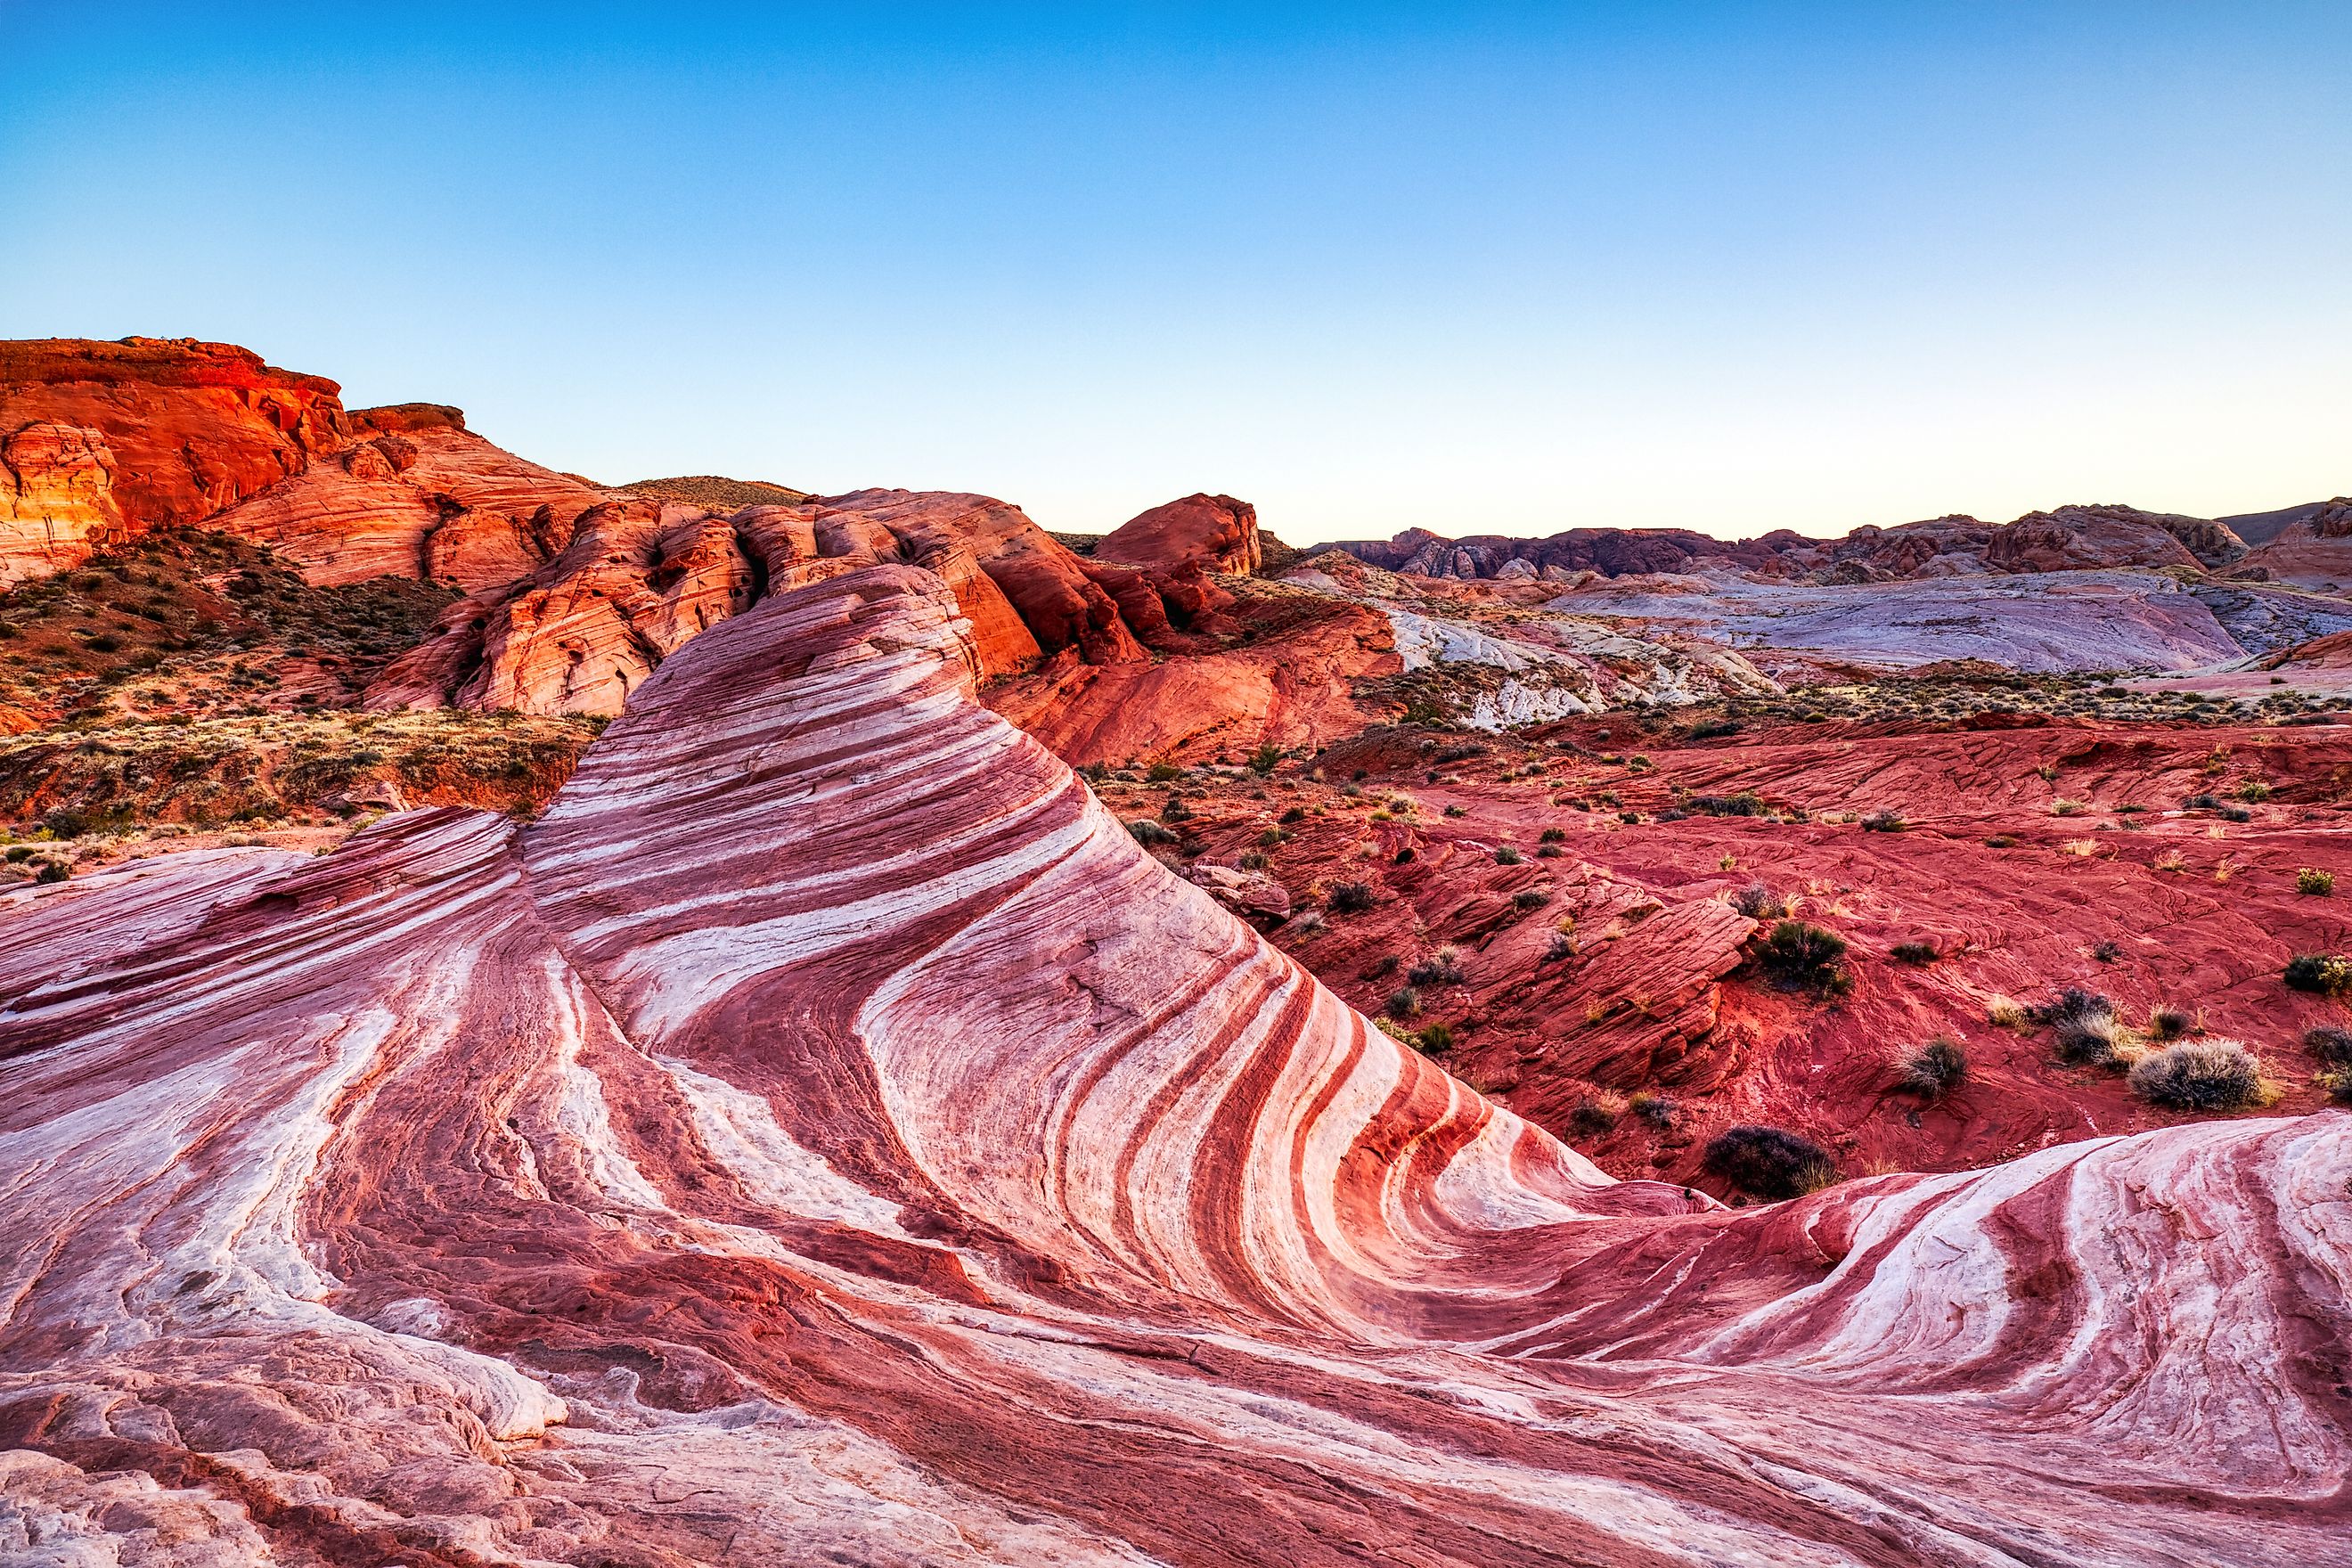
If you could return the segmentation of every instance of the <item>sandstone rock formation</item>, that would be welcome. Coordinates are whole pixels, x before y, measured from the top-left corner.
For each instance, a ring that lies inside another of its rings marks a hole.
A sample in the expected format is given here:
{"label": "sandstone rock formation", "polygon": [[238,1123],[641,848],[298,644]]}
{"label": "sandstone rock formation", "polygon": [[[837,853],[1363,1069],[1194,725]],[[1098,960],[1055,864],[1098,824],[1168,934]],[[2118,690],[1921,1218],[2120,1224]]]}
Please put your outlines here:
{"label": "sandstone rock formation", "polygon": [[1433,1563],[2320,1563],[2345,1531],[2348,1115],[2245,1121],[2051,1148],[1977,1174],[1878,1176],[1744,1213],[1658,1183],[1619,1183],[1381,1034],[1211,900],[1154,865],[1061,763],[972,700],[975,652],[943,583],[891,562],[767,598],[667,659],[537,826],[455,810],[395,816],[324,858],[226,853],[59,889],[8,920],[0,952],[0,1131],[11,1188],[0,1222],[0,1473],[15,1528],[113,1563],[297,1561]]}
{"label": "sandstone rock formation", "polygon": [[339,450],[351,432],[334,382],[274,369],[247,351],[224,344],[133,338],[119,342],[55,340],[0,342],[0,582],[70,565],[100,545],[133,536],[161,523],[210,516],[305,468],[313,454]]}
{"label": "sandstone rock formation", "polygon": [[2352,587],[2352,497],[2341,497],[2307,510],[2306,514],[2284,526],[2270,541],[2249,553],[2240,564],[2240,573],[2253,579],[2333,591]]}
{"label": "sandstone rock formation", "polygon": [[1246,575],[1258,571],[1263,560],[1255,508],[1228,496],[1197,493],[1142,512],[1103,539],[1093,552],[1096,561],[1164,571],[1189,565],[1211,572]]}

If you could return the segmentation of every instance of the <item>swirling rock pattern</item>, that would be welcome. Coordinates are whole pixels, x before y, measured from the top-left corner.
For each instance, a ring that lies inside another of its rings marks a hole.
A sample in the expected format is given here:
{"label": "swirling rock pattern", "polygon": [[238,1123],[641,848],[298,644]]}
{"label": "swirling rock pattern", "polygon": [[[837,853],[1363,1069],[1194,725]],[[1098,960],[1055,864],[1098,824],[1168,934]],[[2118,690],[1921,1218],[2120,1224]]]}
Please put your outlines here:
{"label": "swirling rock pattern", "polygon": [[394,816],[323,858],[219,855],[77,882],[6,920],[0,968],[0,1533],[38,1561],[449,1563],[2321,1563],[2345,1539],[2352,1117],[2237,1121],[2053,1149],[1982,1173],[1876,1177],[1769,1209],[1729,1212],[1673,1185],[1617,1182],[1377,1032],[1209,899],[1152,863],[1062,763],[972,700],[976,655],[952,591],[929,573],[887,563],[818,580],[727,620],[662,664],[537,825],[452,809]]}

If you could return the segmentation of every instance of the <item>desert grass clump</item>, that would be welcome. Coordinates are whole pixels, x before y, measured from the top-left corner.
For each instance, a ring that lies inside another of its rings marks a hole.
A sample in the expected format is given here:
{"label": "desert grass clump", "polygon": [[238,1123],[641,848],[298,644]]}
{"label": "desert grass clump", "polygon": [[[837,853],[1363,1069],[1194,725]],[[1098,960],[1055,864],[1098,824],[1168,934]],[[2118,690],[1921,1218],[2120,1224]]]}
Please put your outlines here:
{"label": "desert grass clump", "polygon": [[2218,1037],[2178,1043],[2146,1055],[2132,1066],[2127,1081],[2132,1090],[2148,1102],[2173,1109],[2204,1111],[2223,1111],[2245,1109],[2263,1102],[2264,1092],[2259,1062],[2242,1044]]}
{"label": "desert grass clump", "polygon": [[1336,884],[1328,890],[1326,900],[1327,907],[1334,913],[1360,913],[1372,908],[1374,900],[1372,890],[1367,883],[1360,881],[1348,881]]}
{"label": "desert grass clump", "polygon": [[1495,850],[1493,858],[1495,863],[1501,866],[1513,866],[1521,863],[1522,856],[1517,848],[1509,846],[1503,846]]}
{"label": "desert grass clump", "polygon": [[1942,954],[1933,943],[1923,941],[1912,941],[1895,944],[1890,950],[1890,956],[1899,962],[1915,965],[1927,965],[1937,962]]}
{"label": "desert grass clump", "polygon": [[2053,1003],[2041,1009],[2042,1019],[2053,1027],[2060,1058],[2070,1065],[2113,1065],[2118,1061],[2119,1047],[2126,1043],[2126,1034],[2115,1015],[2113,1005],[2105,995],[2077,988],[2068,988]]}
{"label": "desert grass clump", "polygon": [[2302,1047],[2326,1068],[2352,1069],[2352,1031],[2334,1026],[2318,1026],[2305,1031],[2301,1039]]}
{"label": "desert grass clump", "polygon": [[1149,847],[1175,843],[1179,836],[1156,821],[1146,818],[1129,822],[1127,826],[1131,837],[1140,845]]}
{"label": "desert grass clump", "polygon": [[1884,808],[1867,814],[1861,818],[1859,825],[1864,831],[1885,833],[1897,833],[1905,831],[1908,825],[1900,813],[1890,808]]}
{"label": "desert grass clump", "polygon": [[2196,1027],[2194,1020],[2185,1009],[2167,1004],[2159,1004],[2150,1009],[2146,1028],[2148,1037],[2159,1042],[2171,1042],[2183,1038]]}
{"label": "desert grass clump", "polygon": [[2283,979],[2290,988],[2327,996],[2341,996],[2352,993],[2352,961],[2339,954],[2303,953],[2293,956],[2285,965]]}
{"label": "desert grass clump", "polygon": [[2310,868],[2299,868],[2296,874],[2296,889],[2299,894],[2320,897],[2332,897],[2335,885],[2335,875],[2327,870]]}
{"label": "desert grass clump", "polygon": [[1841,994],[1851,989],[1852,981],[1843,963],[1848,947],[1843,938],[1821,927],[1791,919],[1778,921],[1756,950],[1757,962],[1766,973],[1786,988],[1807,988],[1823,995]]}
{"label": "desert grass clump", "polygon": [[1996,996],[1990,1001],[1987,1007],[1988,1021],[1996,1026],[2013,1030],[2023,1027],[2031,1021],[2029,1011],[2023,1005],[2008,996]]}
{"label": "desert grass clump", "polygon": [[1636,1118],[1661,1131],[1671,1130],[1679,1110],[1679,1102],[1671,1096],[1649,1092],[1642,1092],[1632,1096],[1628,1103],[1629,1109]]}
{"label": "desert grass clump", "polygon": [[1938,1036],[1898,1061],[1898,1089],[1937,1100],[1965,1080],[1969,1071],[1964,1046],[1949,1036]]}
{"label": "desert grass clump", "polygon": [[1790,913],[1787,899],[1763,881],[1754,881],[1740,890],[1731,900],[1737,913],[1750,920],[1782,919]]}
{"label": "desert grass clump", "polygon": [[1425,1054],[1440,1054],[1451,1049],[1454,1043],[1454,1033],[1450,1026],[1443,1022],[1436,1022],[1424,1026],[1415,1037],[1415,1042],[1419,1049]]}
{"label": "desert grass clump", "polygon": [[1602,1092],[1582,1098],[1571,1110],[1568,1121],[1571,1132],[1577,1137],[1594,1138],[1604,1136],[1617,1127],[1627,1108],[1627,1102],[1617,1095]]}
{"label": "desert grass clump", "polygon": [[1388,1016],[1401,1021],[1417,1016],[1423,1011],[1420,991],[1415,985],[1407,984],[1391,993],[1386,1001],[1385,1011]]}
{"label": "desert grass clump", "polygon": [[1461,963],[1459,950],[1450,945],[1440,947],[1435,952],[1408,972],[1408,979],[1415,986],[1462,984],[1466,979],[1466,973]]}
{"label": "desert grass clump", "polygon": [[1775,1201],[1796,1197],[1832,1184],[1837,1179],[1836,1164],[1827,1150],[1810,1140],[1774,1126],[1742,1125],[1731,1127],[1709,1142],[1703,1154],[1702,1168],[1751,1196]]}
{"label": "desert grass clump", "polygon": [[2242,783],[2234,793],[2238,800],[2252,804],[2257,804],[2267,801],[2273,794],[2273,786],[2266,781],[2259,779],[2247,779]]}

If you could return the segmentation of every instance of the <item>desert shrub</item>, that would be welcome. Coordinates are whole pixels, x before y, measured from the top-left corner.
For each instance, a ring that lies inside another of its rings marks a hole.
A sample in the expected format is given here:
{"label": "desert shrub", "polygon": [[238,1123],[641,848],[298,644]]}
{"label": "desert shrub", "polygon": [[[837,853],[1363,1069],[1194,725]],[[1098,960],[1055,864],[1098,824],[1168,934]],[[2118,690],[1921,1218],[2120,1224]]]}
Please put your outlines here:
{"label": "desert shrub", "polygon": [[69,868],[66,864],[56,861],[42,861],[37,864],[34,879],[37,883],[50,884],[65,881],[69,876]]}
{"label": "desert shrub", "polygon": [[2253,816],[2251,811],[2242,806],[2224,805],[2216,812],[2217,816],[2225,822],[2241,824],[2250,822]]}
{"label": "desert shrub", "polygon": [[2094,945],[2090,955],[2100,963],[2115,963],[2123,957],[2123,950],[2119,942],[2112,939],[2104,939]]}
{"label": "desert shrub", "polygon": [[1890,951],[1890,956],[1902,963],[1917,965],[1930,964],[1937,961],[1941,955],[1938,950],[1933,943],[1922,941],[1912,941],[1895,944]]}
{"label": "desert shrub", "polygon": [[2308,868],[2299,868],[2296,874],[2296,889],[2299,894],[2331,898],[2336,881],[2333,873],[2323,869]]}
{"label": "desert shrub", "polygon": [[1542,907],[1550,901],[1551,895],[1549,891],[1538,889],[1528,889],[1515,894],[1513,900],[1514,908],[1524,912]]}
{"label": "desert shrub", "polygon": [[19,864],[32,858],[35,851],[30,846],[19,845],[8,847],[5,854],[5,860],[10,864]]}
{"label": "desert shrub", "polygon": [[2352,993],[2352,961],[2336,954],[2305,953],[2293,956],[2284,968],[2284,981],[2291,988],[2329,996],[2338,996]]}
{"label": "desert shrub", "polygon": [[1238,858],[1237,864],[1242,869],[1254,871],[1264,870],[1269,863],[1267,856],[1261,851],[1253,850],[1244,853]]}
{"label": "desert shrub", "polygon": [[1769,815],[1769,807],[1754,793],[1744,792],[1731,796],[1706,795],[1692,795],[1685,803],[1688,810],[1706,816],[1754,817]]}
{"label": "desert shrub", "polygon": [[2315,1075],[2313,1081],[2315,1086],[2329,1095],[2336,1103],[2352,1105],[2352,1068],[2330,1068]]}
{"label": "desert shrub", "polygon": [[1415,986],[1409,984],[1391,993],[1385,1005],[1385,1012],[1391,1017],[1402,1020],[1417,1016],[1422,1009],[1420,992]]}
{"label": "desert shrub", "polygon": [[1304,808],[1295,805],[1286,808],[1276,819],[1279,824],[1286,826],[1295,825],[1305,820],[1306,815]]}
{"label": "desert shrub", "polygon": [[1727,719],[1703,721],[1693,726],[1686,733],[1690,740],[1705,740],[1725,737],[1739,733],[1743,727],[1738,721]]}
{"label": "desert shrub", "polygon": [[1664,1130],[1672,1127],[1679,1109],[1678,1101],[1671,1096],[1644,1092],[1633,1095],[1628,1106],[1633,1115],[1655,1128]]}
{"label": "desert shrub", "polygon": [[1549,938],[1544,956],[1546,962],[1559,962],[1575,956],[1579,950],[1576,939],[1566,931],[1555,931]]}
{"label": "desert shrub", "polygon": [[1987,847],[2000,848],[2015,847],[2020,841],[2014,837],[2007,835],[1993,835],[1984,841]]}
{"label": "desert shrub", "polygon": [[1826,1149],[1808,1139],[1779,1128],[1758,1125],[1743,1125],[1731,1127],[1709,1142],[1703,1154],[1704,1169],[1750,1195],[1771,1200],[1793,1198],[1826,1186],[1837,1180],[1834,1162]]}
{"label": "desert shrub", "polygon": [[1882,808],[1860,818],[1860,826],[1865,831],[1888,833],[1902,832],[1908,826],[1906,819],[1897,812],[1890,808]]}
{"label": "desert shrub", "polygon": [[1807,987],[1827,994],[1836,994],[1851,987],[1842,963],[1848,948],[1843,939],[1822,928],[1791,919],[1778,921],[1756,949],[1757,961],[1764,972],[1784,985]]}
{"label": "desert shrub", "polygon": [[1522,857],[1517,849],[1509,846],[1504,846],[1495,850],[1493,858],[1496,865],[1509,866],[1521,864]]}
{"label": "desert shrub", "polygon": [[2181,1042],[2147,1055],[2132,1065],[2127,1080],[2133,1091],[2152,1103],[2176,1109],[2210,1111],[2239,1110],[2260,1103],[2263,1093],[2259,1063],[2244,1046],[2235,1041],[2215,1037]]}
{"label": "desert shrub", "polygon": [[1168,822],[1181,822],[1190,820],[1193,815],[1182,795],[1170,795],[1160,814],[1162,820]]}
{"label": "desert shrub", "polygon": [[2258,779],[2249,779],[2242,782],[2234,793],[2238,800],[2252,804],[2266,802],[2273,795],[2273,786],[2265,781]]}
{"label": "desert shrub", "polygon": [[1997,1026],[2011,1029],[2021,1028],[2030,1021],[2029,1012],[2022,1005],[2007,996],[1997,996],[1989,1003],[1987,1012],[1988,1021]]}
{"label": "desert shrub", "polygon": [[1789,911],[1786,899],[1766,883],[1759,881],[1751,883],[1733,898],[1733,906],[1738,913],[1751,920],[1778,919],[1786,917]]}
{"label": "desert shrub", "polygon": [[1356,913],[1370,910],[1373,904],[1373,895],[1369,884],[1360,881],[1349,881],[1337,884],[1329,889],[1326,901],[1330,911],[1340,913]]}
{"label": "desert shrub", "polygon": [[1283,755],[1281,749],[1270,742],[1259,745],[1249,756],[1248,765],[1252,772],[1262,777],[1270,775],[1278,764]]}
{"label": "desert shrub", "polygon": [[2052,816],[2062,817],[2069,817],[2082,815],[2086,808],[2083,802],[2062,798],[2053,802],[2049,811]]}
{"label": "desert shrub", "polygon": [[1581,1099],[1570,1113],[1569,1123],[1571,1131],[1575,1136],[1591,1138],[1603,1136],[1616,1128],[1626,1108],[1626,1102],[1616,1096],[1604,1093]]}
{"label": "desert shrub", "polygon": [[1449,804],[1443,808],[1443,815],[1449,818],[1460,818],[1468,816],[1466,808],[1456,804]]}
{"label": "desert shrub", "polygon": [[2209,793],[2200,793],[2188,797],[2182,802],[2184,810],[2216,810],[2221,804],[2218,797]]}
{"label": "desert shrub", "polygon": [[1454,1036],[1451,1026],[1441,1021],[1427,1026],[1416,1035],[1416,1042],[1420,1049],[1428,1054],[1442,1053],[1451,1048],[1454,1043]]}
{"label": "desert shrub", "polygon": [[2053,1026],[2060,1058],[2072,1065],[2103,1065],[2114,1063],[2124,1034],[2116,1019],[2112,1003],[2104,995],[2077,988],[2067,988],[2057,999],[2037,1010],[2041,1020]]}
{"label": "desert shrub", "polygon": [[1619,812],[1618,816],[1621,823],[1628,825],[1639,825],[1643,819],[1639,812],[1632,810],[1623,810]]}
{"label": "desert shrub", "polygon": [[1441,947],[1429,958],[1415,965],[1408,973],[1409,982],[1417,986],[1464,984],[1467,975],[1461,963],[1458,950],[1449,945]]}
{"label": "desert shrub", "polygon": [[1147,778],[1153,783],[1164,783],[1172,781],[1181,776],[1182,770],[1168,762],[1152,762],[1147,772]]}
{"label": "desert shrub", "polygon": [[1177,835],[1155,821],[1147,818],[1132,821],[1127,825],[1128,830],[1138,843],[1148,847],[1177,842]]}
{"label": "desert shrub", "polygon": [[2303,1047],[2327,1068],[2352,1068],[2352,1032],[2340,1027],[2320,1026],[2306,1030],[2302,1037]]}
{"label": "desert shrub", "polygon": [[2149,1037],[2159,1041],[2170,1041],[2179,1039],[2189,1034],[2194,1026],[2193,1018],[2182,1008],[2161,1004],[2150,1009],[2147,1028]]}
{"label": "desert shrub", "polygon": [[1948,1036],[1938,1036],[1899,1061],[1898,1088],[1905,1091],[1937,1099],[1966,1079],[1968,1069],[1966,1052],[1960,1043]]}
{"label": "desert shrub", "polygon": [[1539,842],[1545,844],[1558,844],[1565,841],[1567,835],[1564,829],[1555,826],[1543,829],[1539,837]]}

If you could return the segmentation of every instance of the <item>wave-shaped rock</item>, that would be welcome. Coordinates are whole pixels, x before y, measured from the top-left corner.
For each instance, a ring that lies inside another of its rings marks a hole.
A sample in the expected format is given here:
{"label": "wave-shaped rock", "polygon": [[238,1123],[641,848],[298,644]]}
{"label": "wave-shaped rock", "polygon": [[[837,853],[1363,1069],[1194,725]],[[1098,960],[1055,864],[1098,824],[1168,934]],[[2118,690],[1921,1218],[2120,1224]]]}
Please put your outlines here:
{"label": "wave-shaped rock", "polygon": [[978,653],[955,594],[936,575],[890,562],[815,580],[725,620],[662,664],[537,825],[454,809],[394,816],[323,858],[215,855],[68,883],[0,926],[0,1448],[1,1527],[124,1561],[1105,1563],[2318,1563],[2345,1531],[2349,1117],[2235,1121],[2051,1149],[1978,1174],[1879,1177],[1742,1213],[1656,1183],[1618,1183],[1377,1031],[1198,890],[1153,863],[1062,763],[973,700]]}

